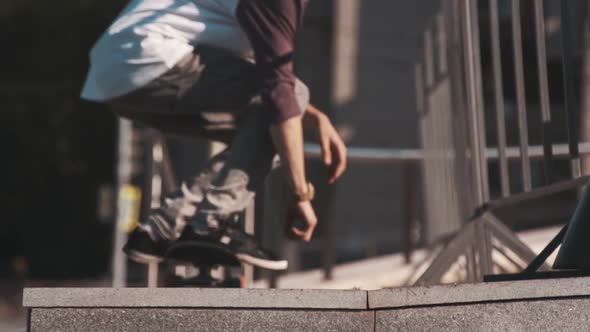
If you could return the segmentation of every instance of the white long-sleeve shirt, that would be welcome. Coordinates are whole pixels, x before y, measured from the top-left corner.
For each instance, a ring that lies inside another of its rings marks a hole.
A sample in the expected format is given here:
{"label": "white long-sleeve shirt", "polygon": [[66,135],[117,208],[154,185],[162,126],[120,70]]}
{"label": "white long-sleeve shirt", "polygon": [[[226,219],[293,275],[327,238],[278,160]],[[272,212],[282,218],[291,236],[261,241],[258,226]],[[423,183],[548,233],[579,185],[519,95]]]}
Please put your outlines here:
{"label": "white long-sleeve shirt", "polygon": [[228,50],[243,58],[253,58],[253,52],[249,40],[237,21],[236,10],[239,0],[132,0],[96,43],[90,53],[90,69],[81,94],[82,98],[95,101],[105,101],[133,91],[145,85],[170,69],[200,43]]}
{"label": "white long-sleeve shirt", "polygon": [[83,98],[96,101],[104,101],[126,94],[143,86],[165,73],[199,44],[225,49],[255,63],[257,71],[256,83],[266,107],[274,116],[274,121],[280,122],[301,113],[294,94],[296,78],[293,71],[293,60],[295,49],[295,36],[302,19],[307,0],[133,0],[102,36],[91,51],[91,67],[82,94]]}

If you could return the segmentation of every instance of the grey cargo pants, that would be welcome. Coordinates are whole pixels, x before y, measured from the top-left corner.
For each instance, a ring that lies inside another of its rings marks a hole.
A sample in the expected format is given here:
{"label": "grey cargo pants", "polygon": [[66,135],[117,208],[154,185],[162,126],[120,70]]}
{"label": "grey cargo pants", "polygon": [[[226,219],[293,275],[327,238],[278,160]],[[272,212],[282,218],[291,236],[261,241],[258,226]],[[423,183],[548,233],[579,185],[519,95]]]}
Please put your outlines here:
{"label": "grey cargo pants", "polygon": [[[270,171],[275,153],[269,131],[272,115],[262,106],[255,82],[255,68],[253,64],[224,51],[207,47],[199,47],[194,53],[187,56],[168,72],[140,89],[110,101],[114,111],[121,116],[154,128],[166,134],[197,136],[229,144],[227,150],[213,157],[198,174],[182,182],[182,192],[167,197],[159,210],[153,211],[141,226],[155,239],[174,240],[179,236],[188,221],[195,231],[205,231],[209,228],[218,226],[218,222],[246,208]],[[309,91],[302,82],[298,81],[294,89],[303,114],[309,102]]]}

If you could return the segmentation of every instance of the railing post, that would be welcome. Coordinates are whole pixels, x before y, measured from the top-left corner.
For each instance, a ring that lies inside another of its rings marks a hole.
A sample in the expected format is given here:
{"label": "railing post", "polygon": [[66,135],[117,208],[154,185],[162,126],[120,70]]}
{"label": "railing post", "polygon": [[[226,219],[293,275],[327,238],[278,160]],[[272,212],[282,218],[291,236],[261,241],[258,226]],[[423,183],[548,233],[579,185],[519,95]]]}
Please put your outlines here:
{"label": "railing post", "polygon": [[571,50],[573,46],[573,42],[572,31],[569,14],[569,7],[568,0],[560,0],[561,8],[561,50],[564,86],[565,103],[565,107],[567,119],[567,128],[572,174],[574,178],[581,177],[581,166],[578,142],[579,140],[578,135],[580,115],[574,89],[573,59]]}
{"label": "railing post", "polygon": [[485,139],[485,124],[483,110],[483,99],[479,34],[479,29],[477,5],[478,2],[474,0],[463,0],[464,20],[464,31],[467,93],[468,107],[468,111],[470,115],[471,139],[471,146],[472,158],[475,171],[475,183],[477,196],[476,205],[481,205],[489,200],[489,190],[487,166],[487,161],[485,155],[486,144]]}
{"label": "railing post", "polygon": [[522,45],[522,35],[520,9],[521,0],[511,0],[512,8],[512,26],[513,42],[514,64],[515,80],[516,86],[517,106],[518,122],[521,159],[522,179],[524,192],[532,190],[531,173],[531,168],[529,155],[528,130],[526,111],[526,99],[524,81],[523,56]]}
{"label": "railing post", "polygon": [[546,184],[551,184],[553,181],[553,173],[552,126],[550,108],[546,53],[545,32],[543,0],[534,0],[536,49],[538,72],[539,96],[541,111],[542,128],[541,128],[544,151],[544,171]]}
{"label": "railing post", "polygon": [[490,24],[492,55],[495,106],[497,138],[497,146],[499,157],[498,165],[499,163],[502,196],[506,197],[510,195],[510,184],[508,167],[508,163],[506,155],[506,133],[503,82],[501,54],[500,38],[499,33],[498,0],[490,0],[489,4],[490,10]]}
{"label": "railing post", "polygon": [[127,273],[127,258],[123,252],[122,249],[127,239],[127,233],[139,220],[139,212],[141,209],[141,189],[133,184],[135,176],[139,173],[140,169],[138,157],[141,157],[141,151],[133,151],[138,148],[142,138],[138,135],[139,130],[135,128],[132,122],[121,118],[119,121],[117,184],[118,188],[117,193],[117,211],[116,220],[113,231],[114,233],[112,259],[112,279],[113,287],[117,288],[126,286]]}
{"label": "railing post", "polygon": [[414,163],[407,163],[404,165],[403,178],[403,196],[402,203],[403,219],[402,244],[405,262],[407,264],[411,263],[414,246],[414,236],[416,216],[416,200],[417,176]]}

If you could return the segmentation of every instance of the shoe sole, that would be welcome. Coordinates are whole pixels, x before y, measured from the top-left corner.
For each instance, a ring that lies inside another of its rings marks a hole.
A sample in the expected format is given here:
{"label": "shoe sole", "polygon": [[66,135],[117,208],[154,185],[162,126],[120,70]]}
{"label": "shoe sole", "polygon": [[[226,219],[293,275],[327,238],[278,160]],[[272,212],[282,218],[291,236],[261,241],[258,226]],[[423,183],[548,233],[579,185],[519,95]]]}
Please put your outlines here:
{"label": "shoe sole", "polygon": [[[240,261],[257,267],[266,269],[271,270],[286,270],[288,267],[288,260],[272,261],[259,258],[245,254],[235,254],[236,258]],[[128,258],[137,263],[143,264],[160,263],[164,261],[164,257],[156,256],[144,253],[134,250],[124,249],[124,251],[128,257]]]}
{"label": "shoe sole", "polygon": [[128,257],[128,258],[137,263],[143,264],[160,263],[165,260],[164,259],[163,257],[156,256],[144,253],[134,250],[125,249],[123,250]]}
{"label": "shoe sole", "polygon": [[270,270],[286,270],[288,267],[288,261],[286,260],[276,261],[272,261],[251,256],[247,254],[236,254],[236,257],[242,262],[258,267]]}

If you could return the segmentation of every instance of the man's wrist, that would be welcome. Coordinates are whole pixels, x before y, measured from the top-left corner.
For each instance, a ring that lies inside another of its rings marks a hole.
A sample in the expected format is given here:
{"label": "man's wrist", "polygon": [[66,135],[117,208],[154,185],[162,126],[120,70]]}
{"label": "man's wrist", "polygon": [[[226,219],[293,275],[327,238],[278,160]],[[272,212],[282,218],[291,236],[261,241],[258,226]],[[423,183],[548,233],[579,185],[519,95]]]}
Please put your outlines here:
{"label": "man's wrist", "polygon": [[314,107],[310,105],[304,115],[303,120],[303,125],[308,128],[311,127],[317,127],[322,120],[323,117],[327,116],[321,112]]}
{"label": "man's wrist", "polygon": [[306,182],[305,185],[299,187],[295,189],[292,196],[293,196],[293,200],[296,202],[301,202],[310,201],[314,199],[315,195],[315,189],[311,182]]}
{"label": "man's wrist", "polygon": [[289,186],[289,192],[292,197],[303,196],[310,190],[306,180],[305,171],[305,166],[301,118],[297,117],[278,124],[272,125],[270,130],[276,148],[284,164],[286,180]]}

